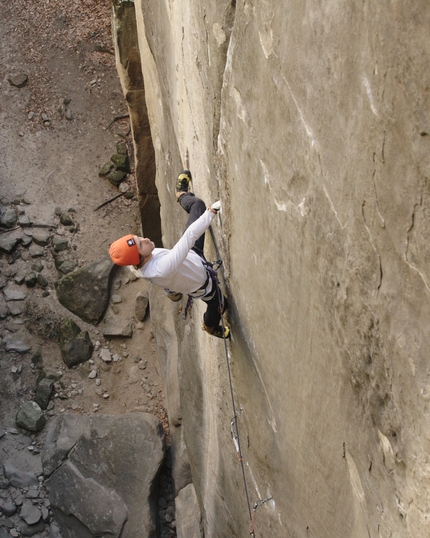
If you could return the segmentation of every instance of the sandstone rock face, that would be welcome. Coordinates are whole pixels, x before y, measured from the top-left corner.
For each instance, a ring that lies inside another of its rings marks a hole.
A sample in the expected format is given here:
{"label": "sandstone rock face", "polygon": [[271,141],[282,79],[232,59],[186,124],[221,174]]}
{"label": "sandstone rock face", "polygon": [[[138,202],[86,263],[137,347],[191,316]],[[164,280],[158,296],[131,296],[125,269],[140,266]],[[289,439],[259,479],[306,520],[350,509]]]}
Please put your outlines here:
{"label": "sandstone rock face", "polygon": [[151,135],[145,96],[145,90],[137,32],[134,2],[124,2],[120,0],[112,0],[115,19],[114,41],[118,71],[129,111],[134,144],[136,166],[135,173],[138,191],[142,226],[145,236],[150,237],[158,247],[162,247],[161,236],[161,228],[159,216],[160,206],[155,179],[155,154]]}
{"label": "sandstone rock face", "polygon": [[135,413],[130,415],[113,416],[103,415],[97,417],[59,416],[50,426],[43,456],[43,467],[51,504],[64,538],[107,536],[130,538],[156,538],[155,506],[157,501],[155,480],[164,456],[164,435],[159,420],[151,414]]}
{"label": "sandstone rock face", "polygon": [[[180,235],[186,220],[174,198],[174,178],[183,167],[193,171],[193,191],[208,202],[221,198],[222,212],[212,229],[224,263],[222,272],[230,298],[230,316],[233,338],[228,347],[246,480],[251,504],[273,497],[255,510],[256,536],[428,537],[430,528],[428,493],[430,484],[428,403],[430,396],[428,372],[430,300],[429,194],[430,148],[428,8],[424,0],[413,3],[381,1],[363,4],[290,0],[169,2],[135,0],[136,24],[148,115],[157,166],[156,183],[161,206],[164,246],[172,247]],[[179,338],[180,417],[206,537],[247,535],[250,512],[230,430],[232,408],[223,345],[200,332],[202,306],[195,303],[193,317],[185,322],[172,311]],[[211,240],[207,241],[207,257],[216,256]]]}

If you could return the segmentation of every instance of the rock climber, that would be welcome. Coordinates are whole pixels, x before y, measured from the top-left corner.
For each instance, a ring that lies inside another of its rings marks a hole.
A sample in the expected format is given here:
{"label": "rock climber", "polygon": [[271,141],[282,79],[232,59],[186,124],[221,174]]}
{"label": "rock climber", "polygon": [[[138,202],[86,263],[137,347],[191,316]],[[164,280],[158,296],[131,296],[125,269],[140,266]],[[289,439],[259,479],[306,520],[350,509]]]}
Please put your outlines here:
{"label": "rock climber", "polygon": [[122,266],[128,266],[136,276],[146,279],[163,288],[170,299],[178,302],[184,294],[192,298],[198,298],[206,302],[207,308],[203,318],[203,329],[210,334],[219,338],[228,338],[230,334],[229,327],[224,324],[220,324],[222,314],[226,307],[226,300],[220,289],[215,275],[210,271],[203,253],[205,232],[220,209],[220,201],[216,202],[208,209],[203,201],[189,191],[189,185],[192,180],[191,171],[185,170],[179,174],[176,184],[176,195],[177,201],[188,214],[188,218],[184,233],[180,239],[172,249],[156,248],[153,242],[149,239],[130,234],[123,237],[112,243],[109,250],[110,257],[115,264]]}

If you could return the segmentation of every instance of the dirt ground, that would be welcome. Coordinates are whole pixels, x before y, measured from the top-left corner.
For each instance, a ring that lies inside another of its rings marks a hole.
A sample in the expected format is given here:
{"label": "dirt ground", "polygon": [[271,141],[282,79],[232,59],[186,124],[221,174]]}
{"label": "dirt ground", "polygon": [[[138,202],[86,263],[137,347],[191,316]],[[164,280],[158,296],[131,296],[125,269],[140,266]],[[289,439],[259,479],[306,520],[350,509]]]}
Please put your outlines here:
{"label": "dirt ground", "polygon": [[[74,222],[74,231],[60,227],[55,232],[67,236],[70,251],[80,266],[97,260],[106,255],[109,244],[124,233],[139,233],[138,203],[136,193],[132,199],[122,196],[98,209],[100,205],[119,194],[120,190],[98,175],[99,170],[115,151],[117,142],[125,139],[132,159],[132,148],[126,107],[116,72],[110,25],[110,0],[70,0],[65,3],[58,0],[14,0],[1,3],[0,98],[0,194],[3,205],[25,211],[33,222],[44,223],[53,218],[57,207],[70,214]],[[33,397],[37,373],[29,361],[35,350],[41,347],[44,366],[63,371],[63,376],[56,386],[56,395],[47,415],[54,416],[59,413],[118,414],[138,409],[156,414],[162,421],[168,434],[167,419],[163,404],[162,384],[157,367],[153,335],[148,315],[141,324],[136,321],[132,338],[104,339],[102,325],[95,327],[84,323],[62,307],[56,297],[54,285],[58,275],[49,248],[45,247],[42,259],[43,274],[48,281],[47,288],[22,286],[27,295],[25,312],[21,315],[0,320],[3,338],[9,323],[23,323],[32,347],[32,351],[24,354],[7,352],[1,344],[0,428],[7,432],[15,427],[15,417],[18,406]],[[67,317],[74,319],[82,330],[87,330],[96,347],[90,362],[68,370],[62,361],[58,344],[50,329]],[[135,297],[144,287],[143,281],[131,281],[125,268],[118,273],[115,293],[121,295],[122,302],[113,306],[119,324],[134,315]],[[9,274],[13,267],[26,268],[32,261],[19,256],[12,261],[6,253],[0,253],[1,272]],[[99,357],[101,348],[108,348],[117,359],[106,365]],[[121,186],[135,192],[134,177],[132,172]],[[27,75],[27,82],[21,87],[14,85],[15,75]],[[43,447],[43,432],[32,437],[34,443]],[[89,371],[97,368],[97,379],[89,379]],[[23,367],[21,373],[10,374],[13,366]],[[19,254],[25,250],[19,246]]]}

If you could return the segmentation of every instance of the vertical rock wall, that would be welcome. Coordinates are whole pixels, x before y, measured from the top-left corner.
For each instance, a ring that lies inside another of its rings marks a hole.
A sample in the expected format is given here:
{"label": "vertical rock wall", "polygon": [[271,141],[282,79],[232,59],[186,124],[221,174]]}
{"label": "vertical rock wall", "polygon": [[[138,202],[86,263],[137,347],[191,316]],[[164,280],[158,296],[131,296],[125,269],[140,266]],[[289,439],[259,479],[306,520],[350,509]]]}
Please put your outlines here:
{"label": "vertical rock wall", "polygon": [[[208,202],[220,198],[224,209],[213,231],[224,262],[223,276],[230,296],[233,339],[228,346],[250,504],[273,497],[255,511],[255,534],[259,537],[426,537],[429,533],[430,440],[429,409],[430,278],[429,221],[430,127],[429,12],[427,2],[384,1],[359,3],[279,1],[135,0],[136,19],[146,101],[155,155],[164,244],[169,248],[178,238],[186,220],[174,198],[174,179],[183,166],[192,170],[194,191]],[[203,515],[206,538],[247,535],[250,514],[240,467],[230,433],[231,403],[223,345],[200,332],[201,305],[195,305],[192,319],[185,322],[172,310],[179,341],[180,414],[194,485]],[[215,255],[211,240],[206,241],[209,259]]]}
{"label": "vertical rock wall", "polygon": [[117,67],[129,112],[135,152],[135,173],[138,192],[141,221],[144,234],[152,239],[158,247],[162,246],[160,221],[159,216],[160,205],[155,180],[155,159],[146,104],[145,91],[138,41],[134,2],[118,0],[112,0],[114,27],[113,41],[115,47]]}

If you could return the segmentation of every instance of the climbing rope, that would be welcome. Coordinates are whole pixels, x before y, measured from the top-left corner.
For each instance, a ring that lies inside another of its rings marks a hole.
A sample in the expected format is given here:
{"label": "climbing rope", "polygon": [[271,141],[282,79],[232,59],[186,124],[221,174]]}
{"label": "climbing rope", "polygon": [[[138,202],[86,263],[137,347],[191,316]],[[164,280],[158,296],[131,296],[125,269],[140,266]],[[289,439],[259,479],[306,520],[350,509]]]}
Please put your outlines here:
{"label": "climbing rope", "polygon": [[[229,382],[231,399],[232,405],[233,417],[231,420],[231,433],[241,467],[245,493],[248,510],[249,514],[250,526],[253,521],[253,516],[251,512],[251,507],[248,490],[242,453],[237,419],[238,415],[236,408],[231,373],[230,362],[228,356],[227,339],[223,338],[226,362]],[[218,299],[219,311],[221,315],[221,323],[223,334],[225,334],[225,326],[223,314],[223,296],[219,285],[220,283],[218,278],[217,271],[223,262],[220,258],[212,265],[212,269],[214,276],[213,280],[216,286],[216,291]],[[255,536],[254,532],[249,533]]]}
{"label": "climbing rope", "polygon": [[[272,497],[256,501],[251,512],[251,506],[245,472],[245,468],[243,460],[243,456],[241,448],[238,424],[237,418],[240,414],[236,409],[232,380],[232,378],[226,338],[223,337],[226,362],[229,382],[233,414],[230,425],[231,429],[231,434],[236,450],[241,467],[245,493],[248,509],[250,522],[249,529],[249,534],[255,538],[255,530],[254,528],[256,511],[258,507],[273,499]],[[217,261],[210,265],[211,271],[216,288],[217,298],[218,296],[219,311],[221,315],[221,322],[223,334],[225,334],[225,325],[223,315],[223,296],[220,289],[217,271],[222,266],[222,261],[219,257]]]}
{"label": "climbing rope", "polygon": [[[255,501],[252,511],[249,495],[241,446],[237,419],[240,413],[237,412],[235,403],[230,363],[228,354],[227,339],[223,336],[225,355],[230,391],[233,415],[231,422],[231,434],[241,468],[245,494],[249,517],[249,534],[255,538],[255,532],[254,528],[256,511],[258,507],[272,499],[272,497],[263,500]],[[205,266],[211,276],[216,288],[219,312],[221,316],[221,324],[223,335],[225,334],[225,330],[223,296],[220,287],[220,283],[217,271],[222,265],[222,260],[219,253],[211,225],[209,229],[218,259],[212,263],[206,262]],[[190,312],[192,305],[192,298],[187,301],[184,313],[184,320]]]}

